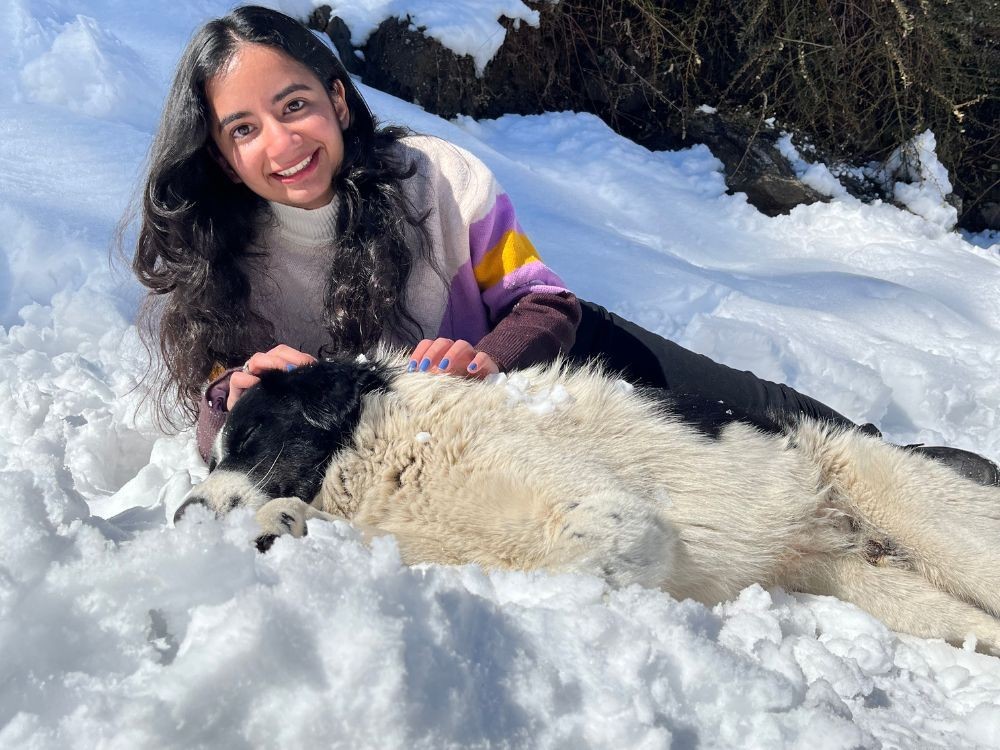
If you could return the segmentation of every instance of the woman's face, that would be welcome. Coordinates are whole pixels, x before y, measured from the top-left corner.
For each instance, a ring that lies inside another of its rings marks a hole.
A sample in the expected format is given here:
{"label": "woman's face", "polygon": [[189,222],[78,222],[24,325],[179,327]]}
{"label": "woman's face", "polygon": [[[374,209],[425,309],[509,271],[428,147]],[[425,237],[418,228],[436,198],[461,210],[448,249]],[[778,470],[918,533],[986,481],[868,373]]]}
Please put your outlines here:
{"label": "woman's face", "polygon": [[351,122],[343,85],[339,80],[329,92],[311,70],[280,51],[263,45],[243,44],[226,67],[206,83],[206,95],[210,110],[210,130],[223,168],[234,182],[241,182],[263,199],[310,210],[328,204],[334,196],[333,178],[341,166],[344,151],[342,131]]}

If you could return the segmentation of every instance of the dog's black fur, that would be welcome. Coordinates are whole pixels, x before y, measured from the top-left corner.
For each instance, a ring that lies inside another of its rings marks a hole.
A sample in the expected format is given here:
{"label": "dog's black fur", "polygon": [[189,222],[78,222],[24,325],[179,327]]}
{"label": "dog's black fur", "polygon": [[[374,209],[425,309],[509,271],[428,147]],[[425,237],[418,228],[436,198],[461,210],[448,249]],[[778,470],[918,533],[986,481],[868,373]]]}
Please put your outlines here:
{"label": "dog's black fur", "polygon": [[[383,366],[352,361],[328,360],[288,372],[270,371],[261,374],[260,383],[245,392],[228,417],[226,429],[220,434],[220,445],[213,447],[209,470],[230,470],[244,473],[270,497],[291,496],[311,499],[318,491],[331,457],[350,440],[359,420],[363,396],[369,393],[389,388],[389,373]],[[280,457],[281,471],[275,471],[274,467]],[[198,502],[196,495],[190,501]]]}

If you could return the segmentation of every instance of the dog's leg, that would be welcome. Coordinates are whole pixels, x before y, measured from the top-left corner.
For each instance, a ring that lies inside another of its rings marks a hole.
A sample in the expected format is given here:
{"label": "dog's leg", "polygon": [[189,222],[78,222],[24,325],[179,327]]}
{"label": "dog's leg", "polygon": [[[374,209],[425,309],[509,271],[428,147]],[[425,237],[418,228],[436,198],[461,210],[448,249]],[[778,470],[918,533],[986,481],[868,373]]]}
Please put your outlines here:
{"label": "dog's leg", "polygon": [[933,460],[898,449],[875,439],[849,432],[822,440],[822,433],[800,433],[800,447],[818,434],[821,439],[811,447],[838,494],[850,507],[849,512],[886,536],[899,565],[914,569],[935,585],[1000,617],[1000,488],[986,487],[964,478]]}
{"label": "dog's leg", "polygon": [[257,547],[262,553],[268,550],[278,536],[289,534],[296,538],[307,535],[306,521],[313,518],[332,521],[338,519],[334,516],[316,509],[298,498],[276,498],[263,505],[256,513],[255,517],[262,533],[254,540]]}
{"label": "dog's leg", "polygon": [[[429,562],[448,564],[476,563],[489,568],[591,573],[602,577],[618,587],[635,583],[656,588],[664,584],[672,569],[679,534],[649,501],[615,488],[544,486],[544,482],[527,481],[515,475],[457,471],[436,476],[436,483],[423,489],[417,500],[396,496],[377,516],[366,509],[351,520],[390,532],[396,537],[403,560],[408,563]],[[425,503],[425,497],[432,497],[435,503]]]}
{"label": "dog's leg", "polygon": [[617,588],[635,583],[651,588],[667,587],[675,568],[674,562],[679,539],[678,531],[650,504],[623,491],[607,490],[601,493],[583,496],[554,508],[553,519],[557,521],[546,528],[546,552],[538,566],[553,571],[585,572],[599,575]]}
{"label": "dog's leg", "polygon": [[874,566],[857,557],[842,557],[829,562],[822,561],[807,567],[809,579],[796,588],[818,594],[830,595],[855,604],[881,620],[891,629],[922,637],[943,638],[954,645],[960,645],[972,633],[977,639],[977,650],[1000,656],[1000,621],[974,606],[960,600],[936,587],[916,572],[890,567]]}

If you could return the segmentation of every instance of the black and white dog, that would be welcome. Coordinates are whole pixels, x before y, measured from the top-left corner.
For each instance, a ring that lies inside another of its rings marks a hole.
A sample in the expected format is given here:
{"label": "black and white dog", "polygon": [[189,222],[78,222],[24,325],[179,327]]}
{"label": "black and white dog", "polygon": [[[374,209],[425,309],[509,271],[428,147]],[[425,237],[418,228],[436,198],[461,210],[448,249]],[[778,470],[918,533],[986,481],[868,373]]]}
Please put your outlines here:
{"label": "black and white dog", "polygon": [[867,610],[897,630],[959,643],[973,633],[982,649],[1000,652],[1000,489],[968,481],[941,464],[860,433],[807,419],[790,426],[751,424],[735,415],[690,402],[665,402],[591,368],[545,365],[490,382],[405,372],[403,359],[387,356],[372,362],[327,361],[287,373],[268,373],[240,399],[214,445],[210,474],[179,509],[201,502],[220,515],[242,505],[257,511],[263,550],[280,534],[303,535],[309,518],[348,519],[370,533],[393,533],[405,561],[596,573],[616,585],[638,583],[711,604],[730,599],[751,583],[843,598]]}

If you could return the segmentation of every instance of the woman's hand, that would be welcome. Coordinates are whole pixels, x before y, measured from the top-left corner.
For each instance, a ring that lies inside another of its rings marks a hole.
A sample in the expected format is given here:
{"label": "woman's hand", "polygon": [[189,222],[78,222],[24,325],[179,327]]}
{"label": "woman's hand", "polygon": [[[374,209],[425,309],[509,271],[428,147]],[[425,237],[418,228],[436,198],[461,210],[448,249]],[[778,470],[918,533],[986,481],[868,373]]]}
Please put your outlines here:
{"label": "woman's hand", "polygon": [[231,410],[245,390],[260,382],[259,374],[268,370],[289,370],[299,366],[311,364],[317,360],[312,356],[282,344],[275,347],[265,353],[259,352],[250,357],[245,364],[243,369],[235,372],[231,375],[229,383],[229,394],[227,400],[227,410]]}
{"label": "woman's hand", "polygon": [[489,375],[499,373],[499,367],[489,355],[484,352],[477,352],[468,341],[439,338],[435,340],[425,339],[419,342],[411,354],[407,372],[417,371],[477,378],[484,378]]}

